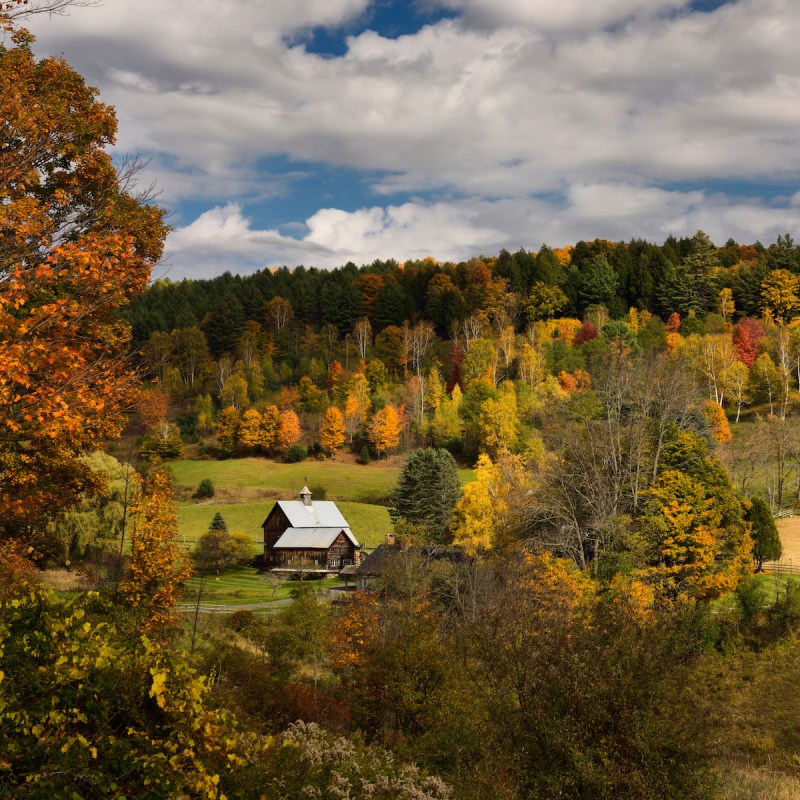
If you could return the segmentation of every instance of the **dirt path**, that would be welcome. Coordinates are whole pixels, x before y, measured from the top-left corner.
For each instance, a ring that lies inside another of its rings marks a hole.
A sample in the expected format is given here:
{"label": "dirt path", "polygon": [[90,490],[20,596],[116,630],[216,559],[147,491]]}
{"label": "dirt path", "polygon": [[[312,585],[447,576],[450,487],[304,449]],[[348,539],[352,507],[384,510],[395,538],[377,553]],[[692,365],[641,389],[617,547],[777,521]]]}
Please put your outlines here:
{"label": "dirt path", "polygon": [[793,516],[780,519],[776,521],[777,527],[781,537],[783,553],[781,561],[784,563],[791,563],[792,565],[800,567],[800,516]]}

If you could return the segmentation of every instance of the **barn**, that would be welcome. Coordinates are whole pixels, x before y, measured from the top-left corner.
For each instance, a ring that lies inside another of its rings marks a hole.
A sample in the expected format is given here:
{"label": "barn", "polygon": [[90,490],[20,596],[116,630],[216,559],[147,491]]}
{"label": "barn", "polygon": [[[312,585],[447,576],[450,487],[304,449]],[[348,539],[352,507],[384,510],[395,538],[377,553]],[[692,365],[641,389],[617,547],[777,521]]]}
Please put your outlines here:
{"label": "barn", "polygon": [[300,493],[300,500],[276,502],[262,525],[264,533],[264,561],[266,567],[275,571],[303,571],[337,573],[344,567],[358,563],[359,544],[351,531],[348,523],[334,501],[312,501],[312,494],[305,485]]}

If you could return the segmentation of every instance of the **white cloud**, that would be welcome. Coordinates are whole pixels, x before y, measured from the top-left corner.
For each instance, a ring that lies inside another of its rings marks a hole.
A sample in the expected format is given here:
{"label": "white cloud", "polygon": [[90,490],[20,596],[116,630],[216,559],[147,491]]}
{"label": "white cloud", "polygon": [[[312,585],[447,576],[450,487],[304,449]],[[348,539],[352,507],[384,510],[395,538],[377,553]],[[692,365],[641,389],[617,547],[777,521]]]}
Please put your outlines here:
{"label": "white cloud", "polygon": [[439,260],[462,260],[481,253],[494,254],[501,248],[538,250],[542,243],[558,246],[596,238],[623,240],[640,237],[659,243],[671,234],[686,237],[703,228],[720,245],[731,237],[743,242],[752,242],[768,233],[767,242],[800,226],[800,208],[795,204],[775,209],[757,201],[731,201],[721,195],[710,195],[700,191],[673,192],[624,184],[583,184],[572,188],[563,202],[548,202],[530,197],[490,201],[478,199],[428,204],[413,202],[397,206],[365,208],[351,213],[332,208],[320,210],[306,221],[307,232],[298,239],[273,230],[258,230],[235,203],[212,209],[187,226],[176,230],[168,239],[167,258],[171,278],[212,276],[226,270],[248,272],[259,267],[303,264],[320,267],[338,267],[349,261],[364,265],[377,258],[416,259],[430,255]]}
{"label": "white cloud", "polygon": [[562,0],[441,0],[439,5],[464,12],[469,23],[493,27],[522,25],[550,32],[585,31],[601,29],[638,17],[652,16],[667,11],[685,7],[689,0],[650,0],[644,4],[641,0]]}
{"label": "white cloud", "polygon": [[[800,15],[789,0],[737,0],[709,13],[692,13],[685,0],[440,0],[465,14],[393,40],[367,30],[350,37],[344,56],[328,59],[286,42],[309,26],[351,23],[367,10],[368,0],[175,1],[167,6],[157,0],[115,0],[98,7],[73,10],[71,17],[34,23],[43,50],[63,51],[120,114],[119,150],[154,155],[147,176],[157,176],[166,202],[202,197],[227,209],[228,223],[239,219],[241,244],[222,233],[208,241],[202,231],[221,220],[206,215],[174,236],[174,253],[200,253],[186,238],[191,232],[221,259],[219,241],[231,241],[232,263],[261,264],[249,242],[276,248],[262,257],[271,263],[319,260],[330,264],[432,253],[443,259],[486,244],[534,246],[602,235],[621,237],[689,232],[696,226],[727,236],[767,239],[774,225],[796,228],[796,218],[787,211],[712,195],[666,191],[672,181],[700,185],[705,181],[782,181],[791,196],[800,178]],[[305,239],[296,240],[247,222],[232,201],[251,208],[259,199],[291,190],[291,176],[265,174],[259,164],[274,155],[360,170],[375,176],[370,208],[350,213],[328,208],[309,216]],[[431,202],[383,203],[381,196],[430,192]],[[565,209],[528,198],[550,194],[566,199]]]}

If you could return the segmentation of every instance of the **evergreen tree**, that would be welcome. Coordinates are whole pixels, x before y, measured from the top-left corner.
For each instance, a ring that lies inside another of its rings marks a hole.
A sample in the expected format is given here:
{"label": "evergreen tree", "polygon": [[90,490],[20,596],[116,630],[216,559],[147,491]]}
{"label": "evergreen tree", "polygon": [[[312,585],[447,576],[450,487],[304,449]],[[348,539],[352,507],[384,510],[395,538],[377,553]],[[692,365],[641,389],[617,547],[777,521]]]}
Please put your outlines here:
{"label": "evergreen tree", "polygon": [[608,305],[615,296],[619,282],[616,274],[605,255],[597,255],[590,262],[588,268],[583,275],[580,292],[581,299],[584,304],[602,303]]}
{"label": "evergreen tree", "polygon": [[762,496],[755,496],[750,500],[751,506],[747,514],[747,519],[752,525],[751,535],[754,543],[753,556],[758,573],[762,570],[764,561],[772,561],[777,560],[781,557],[782,551],[781,539],[773,515],[767,502]]}
{"label": "evergreen tree", "polygon": [[445,544],[450,541],[449,527],[454,507],[462,494],[455,462],[451,454],[442,448],[426,448],[415,451],[407,460],[392,498],[390,514],[395,523],[399,518],[421,527],[427,540],[437,544]]}

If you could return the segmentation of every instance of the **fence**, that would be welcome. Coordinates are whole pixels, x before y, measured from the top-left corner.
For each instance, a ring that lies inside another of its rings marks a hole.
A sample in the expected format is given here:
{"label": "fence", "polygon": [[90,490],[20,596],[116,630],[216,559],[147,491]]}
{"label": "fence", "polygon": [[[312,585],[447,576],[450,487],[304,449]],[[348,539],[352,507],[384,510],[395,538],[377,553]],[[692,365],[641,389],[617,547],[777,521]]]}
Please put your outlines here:
{"label": "fence", "polygon": [[800,575],[800,565],[794,565],[791,560],[788,563],[784,562],[765,562],[762,568],[765,573],[784,575]]}

